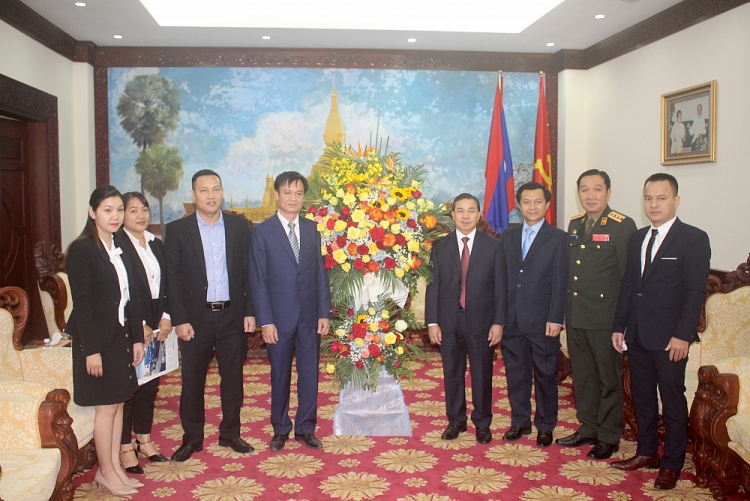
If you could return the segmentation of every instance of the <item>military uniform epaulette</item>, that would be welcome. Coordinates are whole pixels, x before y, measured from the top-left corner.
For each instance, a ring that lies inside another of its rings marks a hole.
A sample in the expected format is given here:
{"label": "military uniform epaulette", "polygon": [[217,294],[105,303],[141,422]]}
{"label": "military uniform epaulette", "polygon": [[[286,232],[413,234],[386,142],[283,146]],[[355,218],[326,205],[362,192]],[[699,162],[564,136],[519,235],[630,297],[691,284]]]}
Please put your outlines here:
{"label": "military uniform epaulette", "polygon": [[623,221],[628,217],[615,211],[611,211],[608,215],[607,217],[619,223]]}
{"label": "military uniform epaulette", "polygon": [[575,215],[570,218],[571,221],[582,218],[587,215],[585,211],[584,213],[582,213]]}

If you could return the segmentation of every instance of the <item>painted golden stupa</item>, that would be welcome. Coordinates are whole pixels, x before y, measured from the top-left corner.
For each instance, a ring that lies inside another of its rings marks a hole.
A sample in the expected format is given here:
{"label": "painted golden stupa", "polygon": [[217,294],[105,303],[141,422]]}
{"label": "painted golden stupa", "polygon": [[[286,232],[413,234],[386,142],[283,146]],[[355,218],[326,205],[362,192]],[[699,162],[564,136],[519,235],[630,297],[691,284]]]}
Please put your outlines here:
{"label": "painted golden stupa", "polygon": [[[338,108],[338,96],[334,85],[331,97],[331,106],[324,130],[323,139],[325,146],[322,154],[312,168],[308,179],[321,175],[327,175],[328,167],[325,163],[327,151],[337,143],[343,143],[345,136],[343,124]],[[255,223],[263,221],[275,213],[278,208],[273,186],[274,178],[267,174],[265,181],[265,188],[260,206],[249,207],[247,196],[243,207],[234,205],[234,200],[230,200],[228,211],[238,214]],[[195,212],[195,204],[190,202],[183,203],[186,215]]]}

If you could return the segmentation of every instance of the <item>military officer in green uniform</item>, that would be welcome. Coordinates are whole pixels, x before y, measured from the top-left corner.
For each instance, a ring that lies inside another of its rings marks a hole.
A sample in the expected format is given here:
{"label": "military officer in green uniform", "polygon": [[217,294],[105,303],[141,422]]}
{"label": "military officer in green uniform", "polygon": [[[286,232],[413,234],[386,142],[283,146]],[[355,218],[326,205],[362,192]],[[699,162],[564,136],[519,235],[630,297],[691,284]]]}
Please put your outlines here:
{"label": "military officer in green uniform", "polygon": [[611,209],[608,204],[611,194],[611,180],[606,172],[594,169],[582,173],[577,181],[579,199],[586,212],[572,217],[569,224],[570,278],[566,318],[567,342],[570,356],[577,415],[581,425],[574,434],[556,440],[557,444],[567,447],[577,447],[584,444],[594,444],[588,455],[590,459],[607,459],[618,450],[622,430],[623,391],[620,376],[622,357],[611,345],[611,332],[621,283],[625,270],[628,239],[636,229],[634,220]]}

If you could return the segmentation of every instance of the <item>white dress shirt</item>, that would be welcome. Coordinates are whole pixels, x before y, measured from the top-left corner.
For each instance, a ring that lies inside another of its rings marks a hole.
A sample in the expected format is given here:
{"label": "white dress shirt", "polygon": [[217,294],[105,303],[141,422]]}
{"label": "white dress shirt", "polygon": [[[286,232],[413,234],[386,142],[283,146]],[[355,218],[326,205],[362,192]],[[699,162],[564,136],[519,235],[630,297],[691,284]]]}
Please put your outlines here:
{"label": "white dress shirt", "polygon": [[656,235],[651,254],[652,262],[653,264],[653,258],[655,257],[660,246],[663,242],[666,236],[670,230],[676,219],[676,216],[657,228],[652,225],[646,233],[641,249],[641,274],[643,274],[646,258],[646,252],[649,240],[650,240],[653,229],[657,229],[658,231]]}
{"label": "white dress shirt", "polygon": [[[162,277],[160,265],[157,258],[153,252],[149,243],[155,239],[155,235],[144,229],[144,237],[146,241],[146,248],[141,246],[139,240],[130,233],[127,229],[123,229],[133,244],[143,265],[148,281],[151,295],[151,299],[158,299],[160,294],[161,277]],[[163,312],[162,318],[171,319],[171,317],[167,312]],[[144,319],[144,325],[147,323]]]}
{"label": "white dress shirt", "polygon": [[128,279],[127,272],[121,257],[122,249],[114,245],[114,235],[111,238],[111,247],[108,247],[104,240],[100,239],[104,248],[108,254],[110,261],[113,265],[117,274],[121,296],[118,311],[118,320],[121,325],[125,327],[125,307],[130,298],[129,296]]}
{"label": "white dress shirt", "polygon": [[456,234],[459,252],[459,258],[461,257],[463,250],[464,244],[462,240],[463,237],[468,237],[469,239],[466,244],[468,248],[470,255],[473,249],[473,244],[475,240],[477,230],[475,229],[471,231],[468,235],[465,235],[458,230],[456,230]]}
{"label": "white dress shirt", "polygon": [[285,217],[281,215],[280,211],[277,211],[277,216],[279,219],[285,232],[288,236],[289,229],[288,225],[290,222],[295,224],[294,231],[297,238],[297,242],[301,245],[299,225],[299,216],[297,215],[294,220],[288,221]]}

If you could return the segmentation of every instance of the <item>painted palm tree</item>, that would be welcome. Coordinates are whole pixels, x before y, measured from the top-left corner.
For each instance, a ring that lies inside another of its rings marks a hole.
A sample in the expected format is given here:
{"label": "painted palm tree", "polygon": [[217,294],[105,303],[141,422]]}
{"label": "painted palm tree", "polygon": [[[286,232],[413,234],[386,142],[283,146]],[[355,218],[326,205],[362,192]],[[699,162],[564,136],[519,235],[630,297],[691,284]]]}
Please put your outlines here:
{"label": "painted palm tree", "polygon": [[[168,132],[175,130],[178,124],[180,107],[179,100],[179,91],[175,88],[172,80],[157,74],[137,75],[127,83],[116,107],[117,114],[121,118],[120,125],[131,137],[134,144],[143,151],[155,144],[164,144]],[[144,192],[144,180],[141,179],[141,191]]]}
{"label": "painted palm tree", "polygon": [[141,176],[142,186],[150,195],[158,199],[159,205],[161,237],[165,238],[165,228],[163,204],[163,199],[167,193],[178,189],[180,182],[184,175],[179,149],[162,144],[156,144],[141,152],[135,164],[135,172]]}

